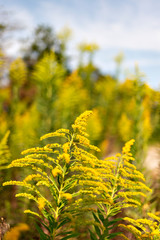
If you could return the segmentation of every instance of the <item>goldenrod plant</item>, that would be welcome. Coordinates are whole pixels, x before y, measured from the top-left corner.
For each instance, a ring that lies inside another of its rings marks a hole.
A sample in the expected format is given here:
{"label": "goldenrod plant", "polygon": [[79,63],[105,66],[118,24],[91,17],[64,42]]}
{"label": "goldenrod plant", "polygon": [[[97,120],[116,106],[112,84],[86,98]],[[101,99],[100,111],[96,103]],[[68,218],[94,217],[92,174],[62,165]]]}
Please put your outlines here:
{"label": "goldenrod plant", "polygon": [[[26,66],[24,62],[21,58],[19,58],[17,59],[11,63],[10,67],[10,71],[9,73],[12,85],[15,86],[19,87],[23,85],[23,84],[26,80],[27,76],[27,70]],[[13,92],[13,94],[16,94],[16,92]]]}
{"label": "goldenrod plant", "polygon": [[[11,185],[21,186],[21,192],[16,194],[16,197],[24,197],[36,203],[38,209],[26,209],[24,212],[37,217],[44,228],[40,228],[37,224],[37,229],[40,234],[40,239],[59,239],[63,240],[79,236],[81,234],[77,230],[76,225],[81,224],[89,226],[90,237],[86,236],[92,240],[102,240],[111,239],[119,235],[124,236],[121,232],[112,233],[111,232],[121,219],[115,217],[120,212],[126,208],[135,208],[141,206],[141,202],[139,197],[144,198],[147,191],[152,191],[145,184],[145,180],[143,174],[137,170],[135,165],[130,162],[134,161],[131,151],[134,140],[127,142],[123,148],[121,154],[118,154],[114,157],[109,157],[103,160],[98,159],[93,153],[93,151],[101,151],[95,146],[90,144],[86,130],[87,122],[93,111],[86,111],[79,116],[72,125],[72,130],[66,129],[60,129],[54,132],[49,133],[41,137],[41,141],[51,138],[59,139],[59,143],[54,141],[41,147],[32,148],[21,152],[25,157],[12,161],[8,168],[16,167],[29,168],[33,171],[33,174],[26,175],[22,181],[10,181],[3,183],[4,186]],[[133,220],[129,217],[124,219],[132,222],[135,227],[135,237],[137,228],[136,221],[144,223],[145,220]],[[158,231],[158,224],[153,224],[155,228],[150,228],[149,234],[153,235],[154,231]],[[85,218],[80,222],[80,215],[86,214]],[[138,230],[141,237],[144,233],[144,229]],[[155,219],[155,215],[151,214],[149,216]],[[146,220],[148,224],[149,220]]]}
{"label": "goldenrod plant", "polygon": [[[1,192],[5,189],[2,188],[2,182],[6,180],[8,176],[9,175],[4,172],[4,171],[9,163],[10,158],[11,156],[10,151],[8,145],[8,138],[10,133],[8,130],[5,135],[3,137],[0,142],[0,193],[3,195],[4,192]],[[2,195],[1,198],[2,200]]]}
{"label": "goldenrod plant", "polygon": [[0,142],[0,170],[4,169],[8,163],[10,158],[10,153],[7,142],[8,142],[8,138],[10,133],[8,130],[5,135]]}
{"label": "goldenrod plant", "polygon": [[[146,219],[137,219],[137,220],[130,218],[126,217],[123,219],[131,224],[129,224],[123,225],[125,224],[119,224],[119,226],[127,230],[132,233],[134,237],[138,240],[159,240],[160,238],[160,216],[159,218],[160,212],[158,212],[154,214],[152,213],[148,213],[148,215],[149,219],[145,218]],[[122,234],[123,235],[121,235],[124,239],[129,240],[127,237]]]}
{"label": "goldenrod plant", "polygon": [[41,125],[39,130],[41,135],[40,136],[45,132],[49,132],[54,130],[54,120],[56,117],[55,112],[53,108],[54,107],[54,103],[57,98],[58,93],[61,88],[62,83],[63,83],[66,72],[62,65],[57,62],[56,56],[54,52],[49,52],[51,53],[45,53],[42,59],[39,60],[35,66],[35,68],[32,75],[32,79],[33,79],[37,87],[36,102],[37,109],[40,115],[40,122],[39,122]]}
{"label": "goldenrod plant", "polygon": [[[4,214],[5,209],[6,205],[5,207],[7,200],[6,202],[6,197],[7,195],[2,186],[2,183],[8,179],[9,177],[10,179],[10,171],[6,170],[7,166],[10,162],[11,155],[10,150],[8,146],[8,140],[10,132],[11,131],[7,131],[3,137],[0,142],[0,186],[1,204],[1,217],[5,214],[5,218],[6,216],[6,211]],[[9,211],[7,213],[9,216]],[[10,206],[10,204],[7,205]],[[0,220],[1,222],[1,219]]]}
{"label": "goldenrod plant", "polygon": [[75,71],[66,78],[57,95],[57,99],[55,100],[54,107],[55,116],[54,122],[56,129],[61,128],[59,127],[67,128],[69,127],[71,122],[73,121],[72,119],[79,115],[82,112],[89,108],[90,102],[88,90],[84,88],[82,77],[81,79],[77,71]]}
{"label": "goldenrod plant", "polygon": [[138,165],[139,169],[142,168],[143,162],[144,161],[149,140],[152,134],[153,126],[152,122],[156,115],[152,116],[153,100],[152,94],[157,94],[152,91],[148,85],[141,81],[139,77],[135,75],[133,79],[127,79],[120,87],[119,92],[121,100],[120,106],[119,116],[119,120],[117,125],[118,127],[117,131],[119,134],[120,139],[124,142],[130,140],[128,139],[134,138],[136,142],[134,147],[135,153],[136,161]]}
{"label": "goldenrod plant", "polygon": [[[22,181],[10,181],[3,184],[6,185],[18,185],[27,189],[29,191],[16,194],[16,197],[25,197],[36,202],[39,210],[39,213],[29,209],[24,211],[39,217],[43,223],[43,224],[49,232],[48,236],[42,231],[40,231],[41,239],[53,239],[60,234],[65,237],[69,238],[78,235],[75,233],[71,233],[64,229],[64,225],[69,224],[73,224],[70,218],[82,211],[87,211],[87,205],[95,202],[96,191],[89,195],[80,203],[77,197],[86,194],[85,190],[89,190],[89,186],[85,189],[83,189],[83,179],[79,179],[77,172],[81,157],[86,165],[90,159],[90,163],[95,156],[89,154],[84,150],[79,147],[79,145],[88,147],[89,149],[98,150],[97,147],[90,145],[89,141],[86,137],[87,135],[85,131],[87,120],[91,114],[90,110],[78,117],[72,127],[74,132],[71,132],[67,129],[61,129],[56,131],[56,132],[44,135],[41,139],[42,140],[52,137],[62,137],[66,141],[62,141],[61,144],[55,143],[48,144],[43,147],[30,149],[23,152],[26,156],[23,158],[14,161],[7,167],[29,167],[36,172],[29,175]],[[47,187],[51,196],[46,199],[46,194],[48,197],[48,192],[41,187]],[[78,181],[81,187],[74,192],[71,189],[77,188]],[[88,174],[94,173],[92,167]],[[87,165],[84,170],[87,175]],[[48,220],[49,226],[46,225]],[[62,227],[63,231],[59,232]],[[85,179],[89,183],[89,179]],[[95,189],[98,188],[97,183]]]}

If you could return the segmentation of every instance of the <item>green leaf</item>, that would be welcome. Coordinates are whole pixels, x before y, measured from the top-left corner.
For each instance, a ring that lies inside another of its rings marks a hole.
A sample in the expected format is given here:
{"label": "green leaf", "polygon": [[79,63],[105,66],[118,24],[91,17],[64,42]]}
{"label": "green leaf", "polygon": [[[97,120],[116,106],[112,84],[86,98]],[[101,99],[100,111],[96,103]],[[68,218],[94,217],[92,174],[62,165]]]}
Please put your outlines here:
{"label": "green leaf", "polygon": [[48,240],[49,240],[49,236],[43,232],[43,230],[37,225],[39,224],[35,224],[37,230],[40,236],[40,240],[45,240],[43,239]]}
{"label": "green leaf", "polygon": [[50,230],[48,226],[42,222],[37,219],[36,220],[36,221],[43,225],[50,233]]}
{"label": "green leaf", "polygon": [[92,212],[94,218],[96,222],[101,223],[100,221],[94,212]]}
{"label": "green leaf", "polygon": [[56,222],[53,216],[49,216],[48,218],[49,224],[50,232],[53,232],[53,229],[57,228],[58,223]]}
{"label": "green leaf", "polygon": [[101,232],[98,226],[94,225],[96,232],[99,237],[101,237]]}
{"label": "green leaf", "polygon": [[117,222],[122,220],[122,218],[117,218],[111,221],[108,221],[108,218],[106,223],[106,220],[104,226],[107,227],[113,225]]}
{"label": "green leaf", "polygon": [[105,239],[105,237],[108,237],[109,233],[108,234],[108,229],[105,229],[105,230],[102,236],[102,239]]}
{"label": "green leaf", "polygon": [[[98,236],[101,237],[101,232],[98,226],[96,225],[94,225],[94,227]],[[100,220],[98,218],[94,212],[92,212],[94,218],[96,222],[101,224]]]}
{"label": "green leaf", "polygon": [[[66,184],[62,190],[64,192],[71,188],[73,185],[74,187],[74,183],[78,180],[76,180],[75,179],[71,181],[67,184]],[[70,179],[71,179],[71,178],[70,177]],[[68,180],[68,179],[67,178],[67,180]]]}
{"label": "green leaf", "polygon": [[106,239],[111,239],[123,233],[119,232],[116,232],[118,233],[113,233],[109,234],[108,238]]}
{"label": "green leaf", "polygon": [[63,220],[57,227],[57,229],[58,229],[67,223],[71,221],[69,218],[67,218]]}
{"label": "green leaf", "polygon": [[94,233],[89,229],[88,229],[90,233],[91,240],[98,240]]}
{"label": "green leaf", "polygon": [[66,240],[70,238],[76,237],[80,234],[76,233],[72,233],[74,234],[71,234],[63,238],[60,239],[62,240]]}
{"label": "green leaf", "polygon": [[103,215],[101,211],[98,209],[98,212],[97,210],[99,218],[102,222],[103,224],[104,220],[105,220]]}
{"label": "green leaf", "polygon": [[70,234],[73,232],[71,231],[63,232],[65,231],[61,232],[58,234],[55,235],[57,236]]}

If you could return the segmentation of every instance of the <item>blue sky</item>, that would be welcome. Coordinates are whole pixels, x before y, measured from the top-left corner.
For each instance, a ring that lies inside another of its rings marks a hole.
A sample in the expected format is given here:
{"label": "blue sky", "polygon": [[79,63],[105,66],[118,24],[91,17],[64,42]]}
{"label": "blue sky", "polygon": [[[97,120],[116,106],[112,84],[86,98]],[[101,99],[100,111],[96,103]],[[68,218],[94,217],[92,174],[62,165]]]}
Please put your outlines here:
{"label": "blue sky", "polygon": [[[0,5],[3,5],[7,9],[13,10],[13,17],[25,26],[26,26],[26,30],[21,33],[21,37],[29,35],[37,24],[44,23],[52,26],[58,33],[65,25],[71,28],[73,33],[72,38],[68,47],[68,54],[72,57],[71,66],[76,66],[78,57],[77,46],[79,42],[94,42],[98,44],[100,49],[95,56],[95,64],[99,66],[104,73],[114,73],[115,67],[114,57],[120,52],[124,53],[125,57],[122,68],[124,78],[127,71],[133,72],[136,63],[137,63],[141,71],[146,74],[146,80],[152,87],[157,89],[160,88],[160,5],[160,0],[4,0],[0,0]],[[17,54],[20,45],[19,41],[15,38],[14,43],[9,49],[9,53],[14,55]]]}

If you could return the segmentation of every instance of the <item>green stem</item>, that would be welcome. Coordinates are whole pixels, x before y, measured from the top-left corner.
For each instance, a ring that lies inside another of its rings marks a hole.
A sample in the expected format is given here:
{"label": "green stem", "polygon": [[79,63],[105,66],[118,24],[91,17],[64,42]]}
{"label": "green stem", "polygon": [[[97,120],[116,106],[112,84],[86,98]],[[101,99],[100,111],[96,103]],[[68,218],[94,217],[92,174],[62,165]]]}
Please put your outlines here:
{"label": "green stem", "polygon": [[[64,180],[65,175],[66,171],[65,169],[63,172],[61,183],[59,190],[59,193],[57,203],[57,207],[55,211],[55,219],[57,222],[59,215],[60,212],[59,211],[59,206],[61,199],[61,193],[63,189],[65,181]],[[74,137],[74,133],[71,137],[70,142],[70,151],[71,153],[71,148],[73,143]],[[56,232],[56,227],[53,231],[52,235],[53,239],[54,240]]]}
{"label": "green stem", "polygon": [[[64,186],[64,180],[65,172],[63,172],[63,174],[60,188],[59,189],[59,193],[57,203],[57,207],[55,211],[55,221],[57,221],[59,216],[59,206],[61,199],[61,193]],[[53,239],[54,240],[56,232],[56,227],[53,231],[52,235]]]}
{"label": "green stem", "polygon": [[[117,184],[119,177],[119,171],[121,164],[123,160],[123,159],[121,156],[120,158],[117,166],[115,178],[112,190],[111,198],[113,201],[116,191],[117,193]],[[111,207],[110,205],[107,209],[107,216],[108,218],[111,212],[111,208],[112,210],[113,206]]]}

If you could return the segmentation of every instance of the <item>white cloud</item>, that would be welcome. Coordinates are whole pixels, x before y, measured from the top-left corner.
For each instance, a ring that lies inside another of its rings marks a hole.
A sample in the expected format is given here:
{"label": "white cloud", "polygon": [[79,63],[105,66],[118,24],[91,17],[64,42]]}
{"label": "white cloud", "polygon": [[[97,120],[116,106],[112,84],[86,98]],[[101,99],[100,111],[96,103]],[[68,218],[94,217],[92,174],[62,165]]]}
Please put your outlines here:
{"label": "white cloud", "polygon": [[[8,11],[12,14],[12,18],[9,16],[11,20],[9,21],[11,21],[13,17],[13,20],[17,26],[17,30],[12,33],[12,37],[10,42],[9,38],[6,47],[6,52],[7,54],[12,56],[15,57],[18,55],[20,55],[20,51],[21,45],[22,45],[21,40],[29,36],[30,34],[33,30],[35,26],[35,21],[33,15],[26,9],[22,7],[15,5],[10,5],[10,8],[9,6]],[[18,31],[19,27],[20,29],[20,31]],[[13,24],[12,21],[11,24]]]}
{"label": "white cloud", "polygon": [[[94,41],[98,43],[102,48],[109,48],[114,47],[118,48],[141,49],[160,50],[160,19],[159,15],[155,14],[156,5],[152,4],[156,2],[160,8],[160,4],[156,0],[152,1],[146,0],[125,1],[127,5],[122,5],[120,9],[114,5],[105,0],[101,0],[98,4],[97,10],[94,9],[92,17],[90,12],[87,16],[88,8],[86,11],[85,9],[90,2],[81,1],[77,4],[75,9],[68,3],[68,7],[57,2],[52,2],[48,1],[42,2],[41,11],[43,8],[43,15],[45,15],[45,19],[54,26],[58,30],[65,25],[69,25],[73,30],[75,37],[74,41],[79,42],[83,40],[90,41]],[[80,4],[84,6],[84,11],[82,15],[82,6],[79,11]],[[92,5],[89,6],[92,8]],[[73,1],[69,2],[72,3]]]}
{"label": "white cloud", "polygon": [[9,17],[11,18],[10,19],[15,22],[18,26],[23,27],[21,28],[28,31],[31,30],[35,27],[35,19],[33,15],[25,8],[21,6],[13,4],[12,6],[13,2],[10,6],[6,6],[8,7],[7,9],[10,13],[11,14],[13,15]]}

